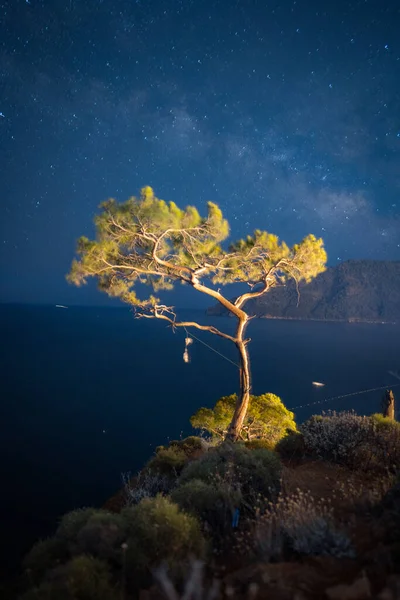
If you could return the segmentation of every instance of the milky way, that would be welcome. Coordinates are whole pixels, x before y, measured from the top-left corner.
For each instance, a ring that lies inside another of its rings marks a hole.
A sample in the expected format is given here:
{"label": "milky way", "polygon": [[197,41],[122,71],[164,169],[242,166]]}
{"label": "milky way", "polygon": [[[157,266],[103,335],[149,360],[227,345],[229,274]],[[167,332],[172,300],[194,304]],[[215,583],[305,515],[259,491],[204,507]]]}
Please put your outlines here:
{"label": "milky way", "polygon": [[84,292],[68,287],[64,280],[78,235],[93,235],[92,218],[100,201],[111,196],[123,201],[146,185],[153,186],[158,196],[182,205],[195,204],[203,212],[207,199],[219,203],[231,224],[232,237],[243,236],[257,227],[271,231],[292,244],[310,232],[325,239],[330,265],[349,258],[400,259],[400,12],[397,1],[347,2],[240,0],[163,0],[53,0],[12,0],[0,2],[0,235],[1,301],[97,302],[99,294],[91,288]]}

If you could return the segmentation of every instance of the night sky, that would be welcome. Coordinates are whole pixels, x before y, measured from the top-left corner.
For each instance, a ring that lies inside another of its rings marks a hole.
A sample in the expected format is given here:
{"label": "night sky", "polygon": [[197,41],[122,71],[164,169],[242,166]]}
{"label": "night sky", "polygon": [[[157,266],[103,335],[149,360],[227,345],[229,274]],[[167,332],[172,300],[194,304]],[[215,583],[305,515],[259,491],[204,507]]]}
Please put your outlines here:
{"label": "night sky", "polygon": [[230,223],[233,237],[243,236],[257,227],[274,232],[291,244],[309,233],[324,237],[331,265],[349,258],[400,259],[400,13],[398,1],[298,0],[0,0],[0,301],[75,304],[102,304],[108,300],[92,286],[80,289],[69,286],[64,278],[73,257],[76,237],[93,234],[92,218],[100,201],[112,196],[122,201],[138,193],[142,186],[151,184],[158,196],[180,205],[195,204],[204,214],[207,199],[219,203]]}

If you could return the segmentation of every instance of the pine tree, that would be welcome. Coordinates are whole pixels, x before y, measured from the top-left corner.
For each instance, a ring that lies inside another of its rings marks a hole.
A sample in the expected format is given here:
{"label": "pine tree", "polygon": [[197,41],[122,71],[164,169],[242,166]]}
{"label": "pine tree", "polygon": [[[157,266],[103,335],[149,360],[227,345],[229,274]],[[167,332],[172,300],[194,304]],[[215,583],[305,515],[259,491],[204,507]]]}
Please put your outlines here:
{"label": "pine tree", "polygon": [[[151,187],[143,187],[139,197],[133,197],[122,203],[110,199],[100,205],[101,212],[95,217],[96,240],[80,237],[77,246],[78,259],[73,261],[67,280],[78,286],[84,284],[90,276],[96,279],[100,290],[133,306],[137,317],[164,319],[174,327],[197,328],[221,337],[234,343],[238,349],[240,364],[240,391],[227,437],[238,440],[248,408],[251,389],[250,366],[248,347],[249,340],[244,337],[249,318],[244,308],[248,300],[262,295],[291,278],[295,280],[297,286],[300,281],[308,282],[325,270],[327,256],[321,239],[309,234],[299,243],[290,248],[274,234],[258,230],[224,249],[222,245],[229,235],[229,224],[216,204],[209,202],[207,216],[202,218],[197,209],[191,205],[182,210],[173,202],[168,203],[156,197]],[[137,297],[137,283],[148,284],[155,294],[160,291],[172,289],[179,282],[187,285],[221,303],[237,320],[236,333],[230,335],[213,326],[190,321],[179,321],[172,307],[162,304],[154,294],[150,292],[144,299]],[[243,282],[251,289],[233,301],[229,300],[214,286]]]}

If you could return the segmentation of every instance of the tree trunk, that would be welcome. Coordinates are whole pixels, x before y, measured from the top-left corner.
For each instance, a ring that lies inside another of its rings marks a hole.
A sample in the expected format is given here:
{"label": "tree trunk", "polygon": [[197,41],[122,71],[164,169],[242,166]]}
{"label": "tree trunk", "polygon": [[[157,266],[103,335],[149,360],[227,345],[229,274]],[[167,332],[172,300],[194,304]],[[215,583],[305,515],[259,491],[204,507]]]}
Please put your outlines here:
{"label": "tree trunk", "polygon": [[239,351],[240,369],[240,392],[237,401],[234,414],[229,428],[227,438],[233,441],[237,441],[239,438],[247,412],[250,398],[251,384],[249,354],[247,348],[247,344],[243,338],[245,330],[248,321],[247,317],[239,319],[239,322],[236,335],[236,345]]}

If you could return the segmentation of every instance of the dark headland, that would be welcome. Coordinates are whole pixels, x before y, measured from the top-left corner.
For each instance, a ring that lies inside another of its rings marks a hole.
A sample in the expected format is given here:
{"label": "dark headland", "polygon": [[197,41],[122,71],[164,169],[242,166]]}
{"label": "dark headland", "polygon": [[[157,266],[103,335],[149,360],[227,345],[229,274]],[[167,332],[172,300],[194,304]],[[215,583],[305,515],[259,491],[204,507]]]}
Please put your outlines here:
{"label": "dark headland", "polygon": [[[247,303],[246,308],[250,314],[263,318],[272,318],[324,320],[382,322],[389,323],[400,322],[400,261],[356,260],[350,260],[329,268],[308,284],[299,283],[300,298],[299,302],[295,283],[291,281],[285,286],[274,288],[268,293]],[[227,311],[219,304],[206,310],[208,315],[226,315]]]}

